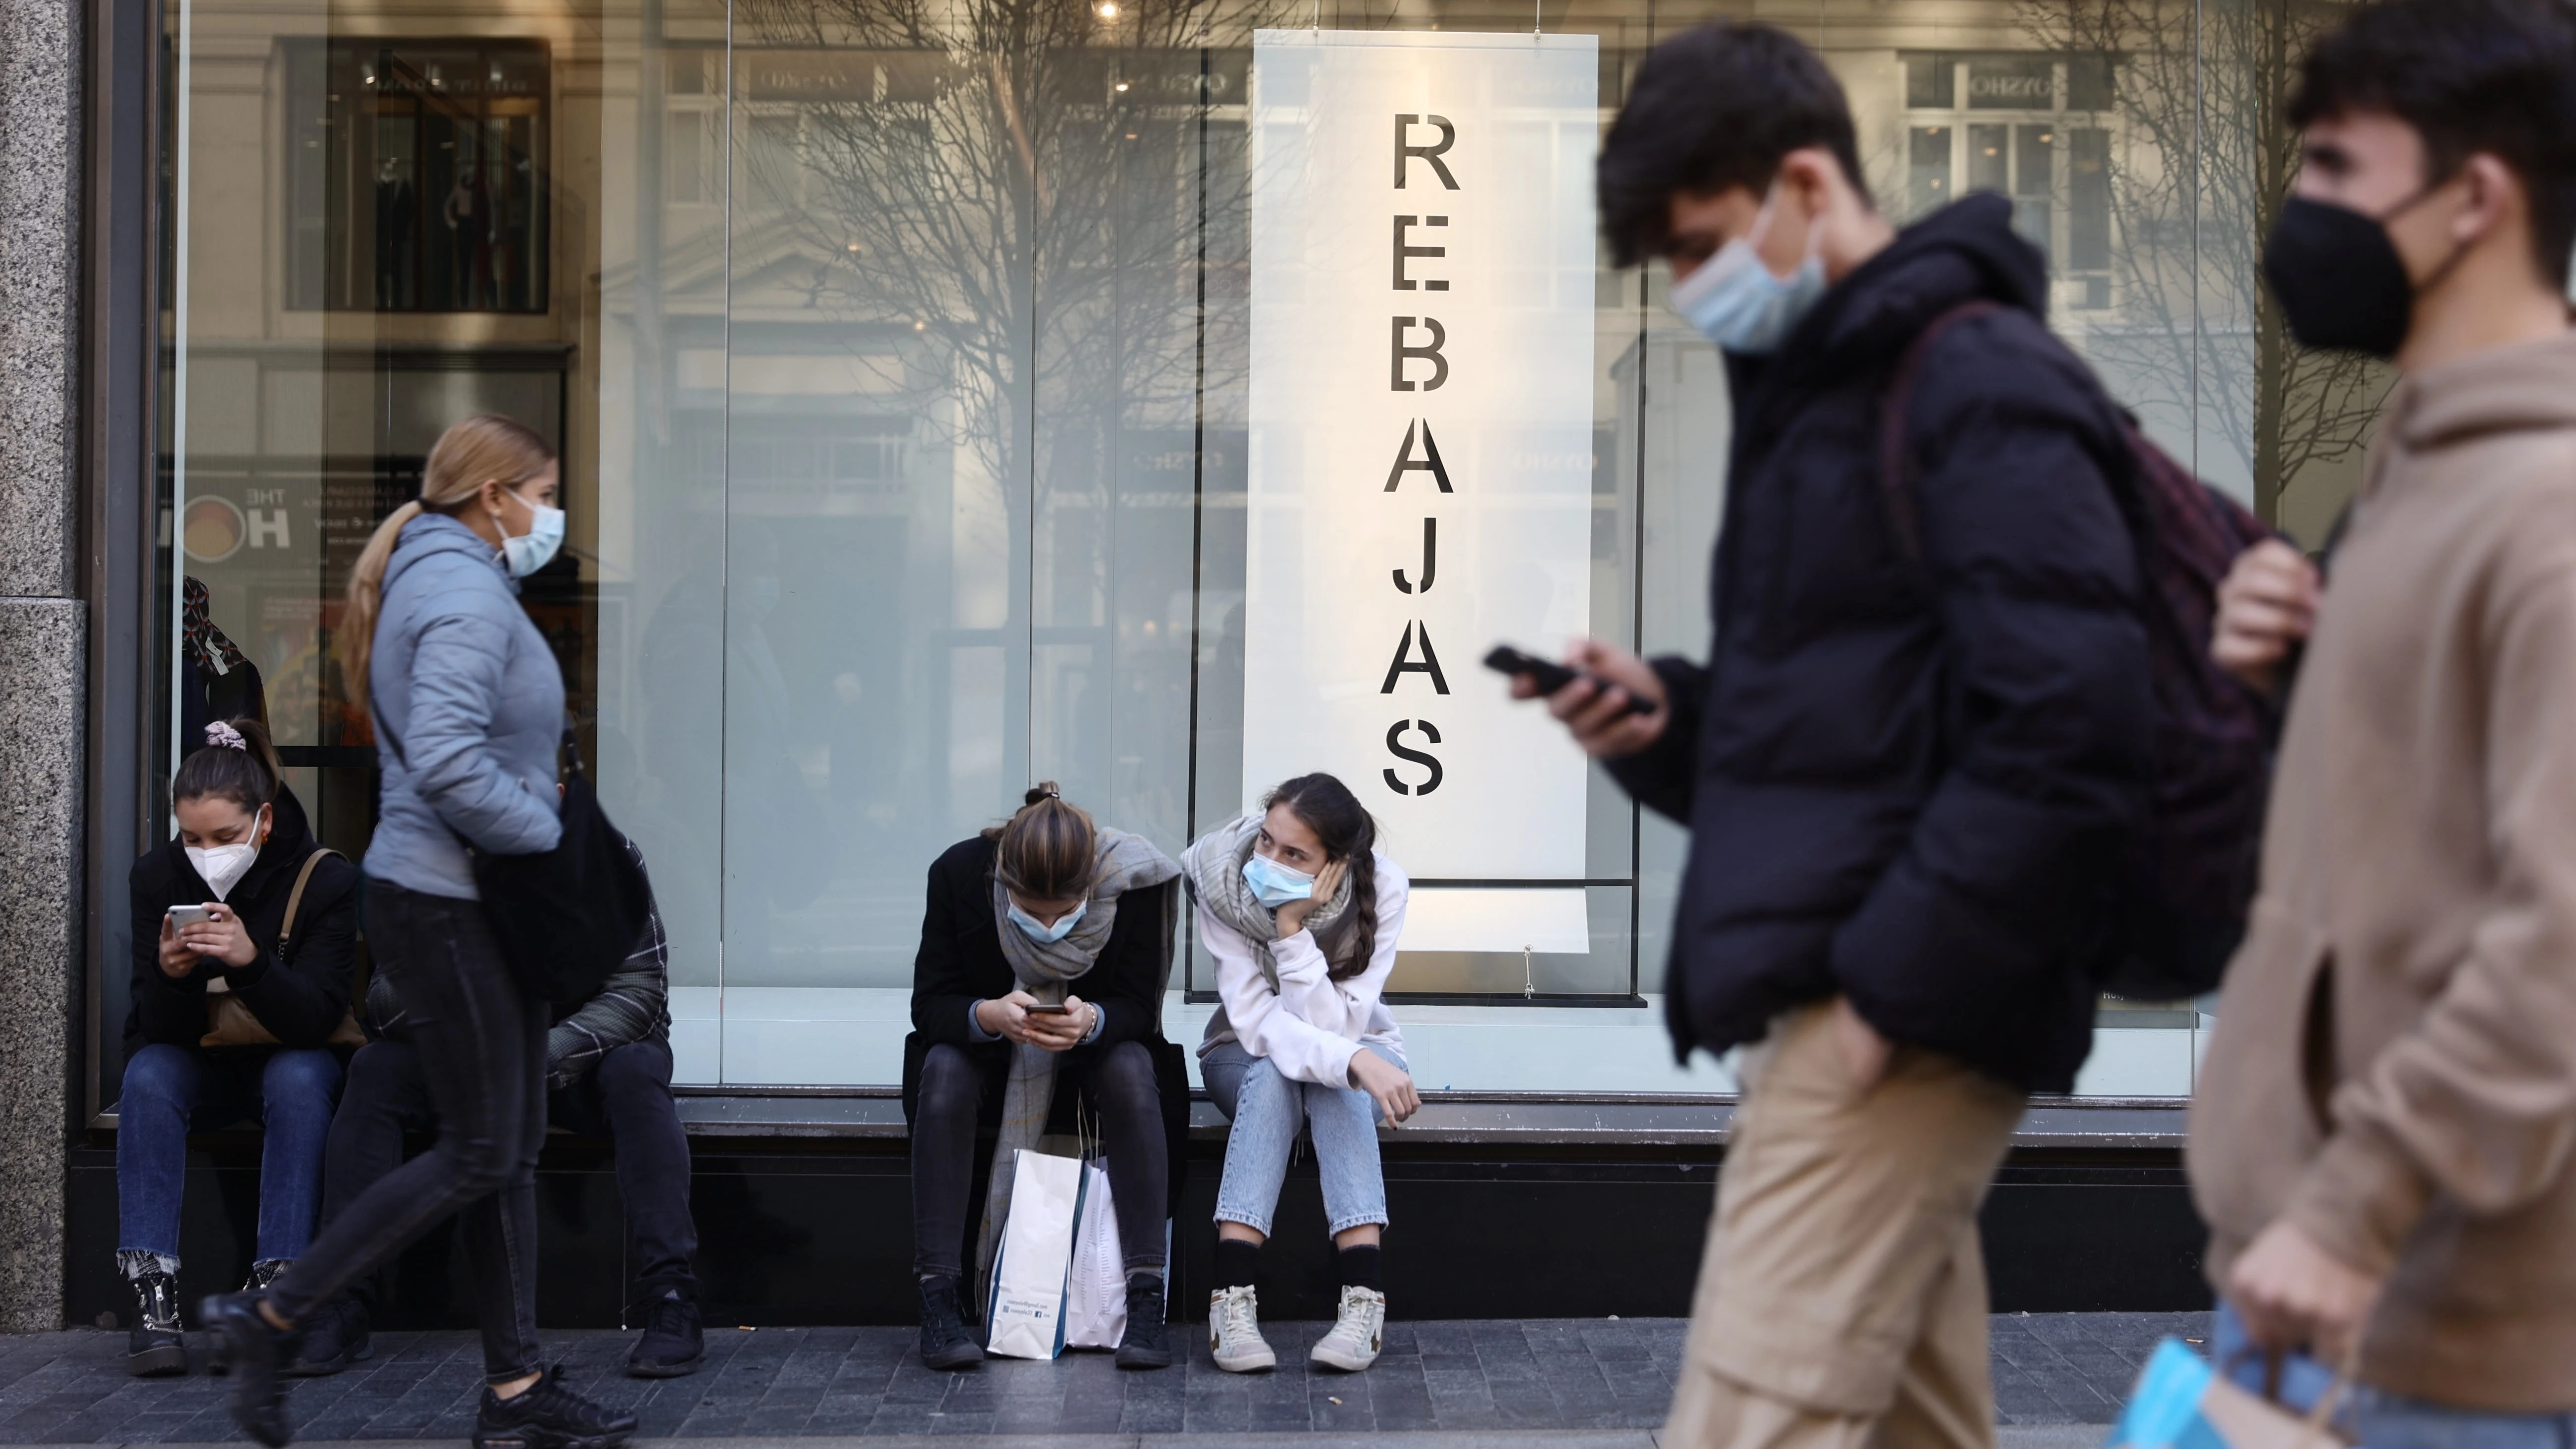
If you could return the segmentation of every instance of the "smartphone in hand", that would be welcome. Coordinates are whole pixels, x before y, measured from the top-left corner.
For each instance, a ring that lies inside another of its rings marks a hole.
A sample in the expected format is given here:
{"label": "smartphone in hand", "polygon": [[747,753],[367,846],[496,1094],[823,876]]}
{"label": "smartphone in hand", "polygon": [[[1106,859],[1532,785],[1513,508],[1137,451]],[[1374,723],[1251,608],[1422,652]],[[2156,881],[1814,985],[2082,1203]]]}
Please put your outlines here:
{"label": "smartphone in hand", "polygon": [[1068,1013],[1069,1008],[1062,1004],[1035,1003],[1024,1008],[1025,1013],[1033,1015],[1063,1015]]}
{"label": "smartphone in hand", "polygon": [[[1592,678],[1594,683],[1604,688],[1616,687],[1563,664],[1551,662],[1508,645],[1497,644],[1483,660],[1487,667],[1509,676],[1530,676],[1542,695],[1551,695],[1580,678]],[[1655,706],[1630,692],[1626,697],[1623,714],[1650,714]]]}
{"label": "smartphone in hand", "polygon": [[209,905],[181,905],[170,908],[168,915],[173,931],[194,925],[203,924],[215,919],[217,909]]}

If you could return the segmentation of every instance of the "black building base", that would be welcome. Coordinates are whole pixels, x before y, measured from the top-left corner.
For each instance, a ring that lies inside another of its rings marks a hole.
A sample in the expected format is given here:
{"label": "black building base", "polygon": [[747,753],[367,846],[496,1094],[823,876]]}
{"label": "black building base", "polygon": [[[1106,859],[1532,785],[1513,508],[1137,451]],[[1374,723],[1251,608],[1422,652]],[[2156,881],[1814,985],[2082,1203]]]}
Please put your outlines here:
{"label": "black building base", "polygon": [[[1712,1194],[1718,1155],[1695,1150],[1567,1149],[1500,1160],[1492,1149],[1389,1147],[1385,1163],[1391,1219],[1386,1266],[1391,1303],[1408,1319],[1687,1316]],[[694,1201],[708,1323],[745,1326],[911,1323],[909,1168],[900,1143],[781,1140],[752,1146],[739,1139],[696,1142]],[[1995,1311],[2180,1311],[2211,1305],[2198,1267],[2205,1233],[2190,1203],[2177,1152],[2159,1149],[2070,1151],[2032,1148],[2010,1158],[1983,1210],[1984,1243]],[[607,1145],[558,1137],[541,1158],[539,1320],[549,1328],[617,1327],[627,1297],[621,1213]],[[182,1303],[239,1286],[251,1259],[257,1188],[256,1137],[214,1134],[192,1147],[182,1237]],[[113,1150],[95,1145],[73,1153],[70,1195],[70,1315],[75,1324],[122,1324],[131,1307],[112,1265],[118,1226]],[[1290,1172],[1262,1285],[1266,1314],[1292,1320],[1330,1318],[1335,1300],[1319,1192],[1310,1160]],[[435,1231],[392,1266],[378,1321],[388,1328],[470,1327],[474,1321],[454,1231]],[[1177,1316],[1203,1317],[1221,1144],[1196,1143],[1189,1166],[1172,1302]]]}

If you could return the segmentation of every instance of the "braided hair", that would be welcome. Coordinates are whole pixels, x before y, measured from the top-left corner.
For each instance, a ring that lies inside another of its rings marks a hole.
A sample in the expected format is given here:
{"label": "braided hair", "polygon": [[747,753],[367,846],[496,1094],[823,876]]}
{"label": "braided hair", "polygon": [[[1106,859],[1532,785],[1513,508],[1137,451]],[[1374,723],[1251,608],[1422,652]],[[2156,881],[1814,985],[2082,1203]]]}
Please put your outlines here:
{"label": "braided hair", "polygon": [[1353,897],[1350,931],[1342,937],[1349,947],[1338,959],[1328,959],[1328,977],[1342,981],[1364,973],[1372,960],[1378,923],[1374,857],[1376,822],[1345,785],[1332,774],[1317,772],[1293,778],[1276,787],[1264,798],[1264,810],[1283,804],[1310,828],[1325,848],[1327,861],[1345,861]]}

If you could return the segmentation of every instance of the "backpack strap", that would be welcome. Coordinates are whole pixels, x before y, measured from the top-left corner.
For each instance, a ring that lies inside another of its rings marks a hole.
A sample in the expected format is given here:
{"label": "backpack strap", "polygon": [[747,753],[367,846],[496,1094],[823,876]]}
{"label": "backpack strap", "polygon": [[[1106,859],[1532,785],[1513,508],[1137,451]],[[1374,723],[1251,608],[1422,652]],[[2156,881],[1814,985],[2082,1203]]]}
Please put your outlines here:
{"label": "backpack strap", "polygon": [[2006,304],[1980,297],[1960,304],[1934,317],[1916,335],[1899,360],[1883,399],[1880,429],[1880,481],[1899,548],[1909,561],[1921,563],[1923,552],[1913,486],[1913,469],[1905,423],[1930,352],[1940,339],[1957,324],[2006,310]]}
{"label": "backpack strap", "polygon": [[346,858],[337,851],[323,846],[306,858],[298,874],[287,901],[276,949],[277,958],[282,964],[287,958],[289,945],[296,925],[301,901],[311,877],[324,857]]}

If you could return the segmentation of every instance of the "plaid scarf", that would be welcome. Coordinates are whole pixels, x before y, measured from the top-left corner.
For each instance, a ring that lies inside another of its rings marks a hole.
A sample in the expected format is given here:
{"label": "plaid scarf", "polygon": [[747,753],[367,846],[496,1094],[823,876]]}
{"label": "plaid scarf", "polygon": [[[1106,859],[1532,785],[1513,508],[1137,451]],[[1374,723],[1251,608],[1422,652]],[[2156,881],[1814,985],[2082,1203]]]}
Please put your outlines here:
{"label": "plaid scarf", "polygon": [[[1010,896],[998,878],[993,883],[993,908],[1002,951],[1020,987],[1043,1003],[1062,1004],[1068,983],[1088,973],[1107,942],[1116,918],[1118,898],[1129,889],[1156,886],[1177,876],[1181,868],[1143,837],[1104,827],[1097,830],[1094,873],[1085,915],[1061,941],[1037,942],[1007,917]],[[1012,1196],[1019,1150],[1035,1148],[1050,1112],[1061,1054],[1031,1044],[1013,1045],[997,1147],[988,1180],[987,1207],[979,1229],[976,1269],[980,1295],[989,1291],[991,1267]]]}

